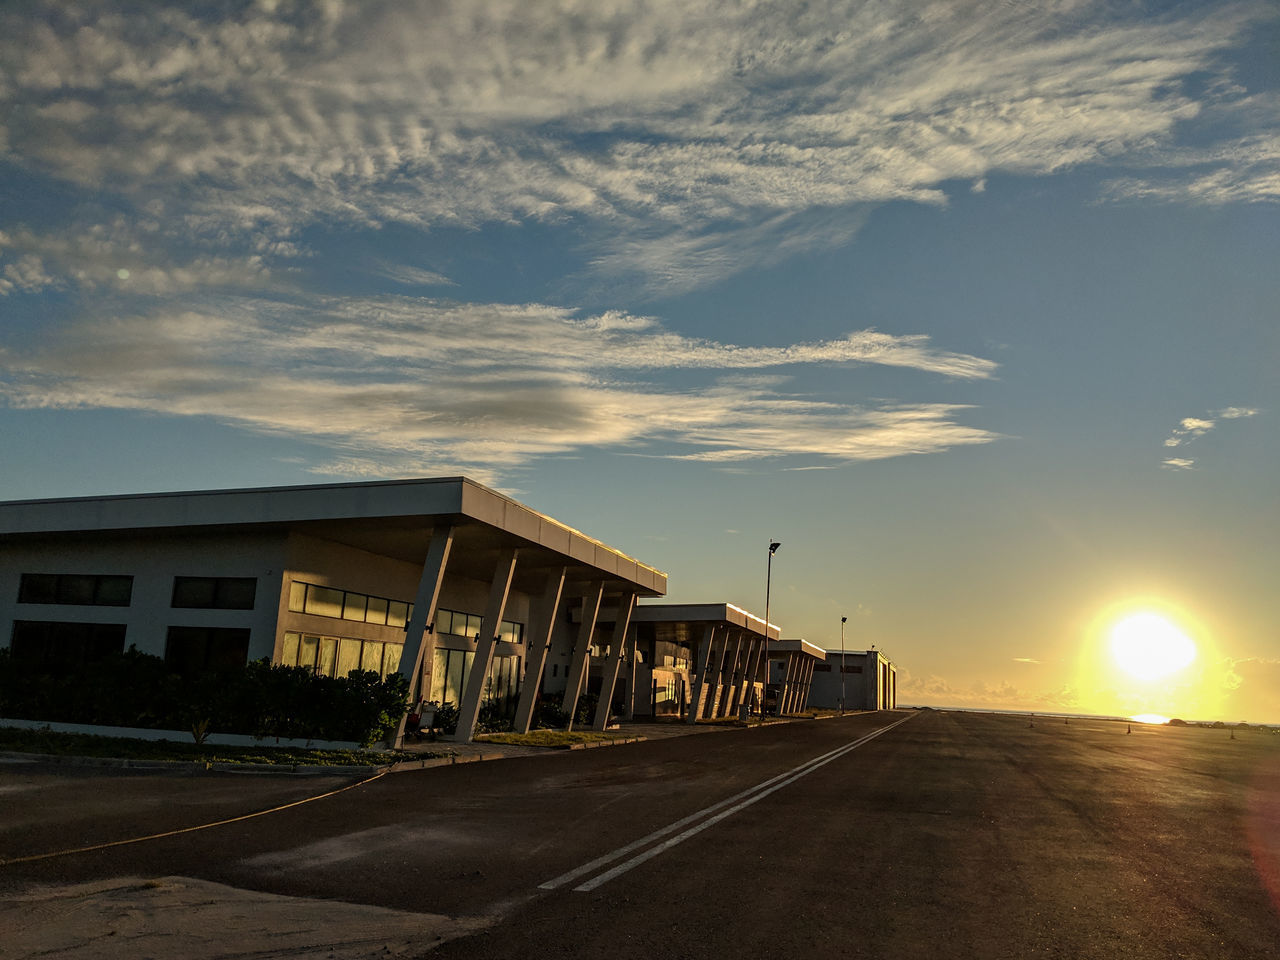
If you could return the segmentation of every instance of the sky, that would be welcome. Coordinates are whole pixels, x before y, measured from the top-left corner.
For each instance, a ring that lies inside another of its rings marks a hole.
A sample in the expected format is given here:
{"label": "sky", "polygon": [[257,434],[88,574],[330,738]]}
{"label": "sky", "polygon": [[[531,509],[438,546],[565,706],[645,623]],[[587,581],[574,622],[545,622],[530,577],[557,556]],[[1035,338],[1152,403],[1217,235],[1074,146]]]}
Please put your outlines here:
{"label": "sky", "polygon": [[[784,633],[829,648],[875,646],[896,662],[902,704],[1280,722],[1280,268],[1280,8],[1260,2],[702,2],[384,2],[54,3],[0,6],[0,500],[466,474],[667,572],[673,602],[726,601],[764,613],[768,542],[776,538],[769,613]],[[1113,626],[1136,613],[1158,618],[1195,647],[1192,662],[1157,678],[1125,672],[1111,649]]]}

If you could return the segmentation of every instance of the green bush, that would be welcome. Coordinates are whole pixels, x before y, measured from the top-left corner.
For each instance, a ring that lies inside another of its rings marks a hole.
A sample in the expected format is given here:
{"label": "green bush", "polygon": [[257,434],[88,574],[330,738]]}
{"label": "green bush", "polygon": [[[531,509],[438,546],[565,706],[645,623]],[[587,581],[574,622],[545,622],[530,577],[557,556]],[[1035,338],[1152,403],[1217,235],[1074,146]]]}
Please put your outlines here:
{"label": "green bush", "polygon": [[0,650],[0,715],[14,719],[251,735],[260,738],[286,738],[354,741],[367,746],[392,734],[404,711],[409,682],[395,673],[383,680],[376,673],[355,671],[345,678],[319,677],[306,668],[273,665],[267,660],[253,661],[240,670],[185,677],[174,672],[163,659],[133,649],[75,668],[30,664],[12,658],[8,650]]}
{"label": "green bush", "polygon": [[438,707],[435,713],[434,729],[446,735],[455,734],[459,717],[458,707],[453,702],[445,702]]}
{"label": "green bush", "polygon": [[532,729],[563,729],[568,726],[568,714],[562,709],[558,698],[542,697],[537,706],[532,725]]}

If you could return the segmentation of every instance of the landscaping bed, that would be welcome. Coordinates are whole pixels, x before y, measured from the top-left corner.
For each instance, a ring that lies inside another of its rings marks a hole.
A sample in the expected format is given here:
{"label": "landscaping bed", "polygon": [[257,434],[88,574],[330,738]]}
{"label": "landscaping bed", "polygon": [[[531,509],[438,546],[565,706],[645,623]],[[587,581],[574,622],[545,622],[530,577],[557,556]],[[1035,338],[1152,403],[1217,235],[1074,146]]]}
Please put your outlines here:
{"label": "landscaping bed", "polygon": [[[378,766],[390,764],[406,758],[407,753],[366,750],[320,750],[289,747],[239,747],[203,745],[162,740],[141,740],[80,734],[10,728],[0,728],[0,751],[60,757],[83,757],[146,761],[172,761],[210,764],[215,763],[323,766]],[[413,758],[420,759],[424,755],[418,752]]]}

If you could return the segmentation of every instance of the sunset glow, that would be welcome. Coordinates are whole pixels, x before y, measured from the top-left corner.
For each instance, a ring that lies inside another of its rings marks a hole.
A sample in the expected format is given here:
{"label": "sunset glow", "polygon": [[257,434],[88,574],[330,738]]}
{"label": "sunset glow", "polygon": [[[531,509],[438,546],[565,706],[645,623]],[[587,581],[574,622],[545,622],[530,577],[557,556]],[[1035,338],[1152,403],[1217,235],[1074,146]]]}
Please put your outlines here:
{"label": "sunset glow", "polygon": [[1114,625],[1110,631],[1111,653],[1118,665],[1130,676],[1145,682],[1161,679],[1188,666],[1196,657],[1196,646],[1181,629],[1168,619],[1158,614],[1144,612],[1127,617]]}

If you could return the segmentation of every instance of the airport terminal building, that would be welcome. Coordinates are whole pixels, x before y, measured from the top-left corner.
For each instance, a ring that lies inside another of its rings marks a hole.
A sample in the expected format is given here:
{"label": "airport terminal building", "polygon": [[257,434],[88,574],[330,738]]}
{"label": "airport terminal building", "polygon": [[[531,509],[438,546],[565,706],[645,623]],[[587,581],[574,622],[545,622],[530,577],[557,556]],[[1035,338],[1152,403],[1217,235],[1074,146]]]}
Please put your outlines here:
{"label": "airport terminal building", "polygon": [[587,692],[599,698],[591,724],[602,730],[610,717],[712,719],[758,709],[768,689],[770,712],[797,712],[811,704],[810,684],[819,685],[822,650],[801,641],[780,641],[777,628],[731,604],[664,604],[666,574],[467,478],[450,478],[0,502],[0,643],[23,659],[79,666],[131,647],[164,658],[181,673],[235,667],[263,658],[335,677],[357,669],[408,677],[412,699],[458,705],[458,739],[471,740],[482,705],[497,702],[516,731],[528,731],[538,700],[549,698],[571,716]]}

